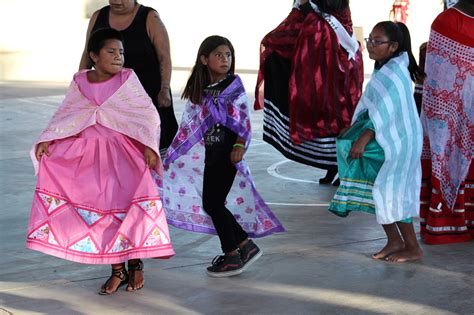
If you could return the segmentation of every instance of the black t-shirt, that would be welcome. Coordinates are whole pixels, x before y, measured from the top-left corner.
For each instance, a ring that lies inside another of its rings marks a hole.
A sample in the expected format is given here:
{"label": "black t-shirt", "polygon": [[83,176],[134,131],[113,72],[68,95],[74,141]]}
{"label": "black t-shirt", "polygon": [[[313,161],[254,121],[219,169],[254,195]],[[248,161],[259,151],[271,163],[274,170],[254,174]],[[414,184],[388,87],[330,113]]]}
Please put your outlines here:
{"label": "black t-shirt", "polygon": [[[226,159],[230,160],[230,154],[237,138],[237,134],[221,124],[216,124],[208,130],[204,136],[205,147],[206,149],[205,164],[212,164],[219,160]],[[216,84],[209,85],[204,91],[214,97],[216,97],[231,84],[235,77],[236,76],[230,75],[228,77]]]}

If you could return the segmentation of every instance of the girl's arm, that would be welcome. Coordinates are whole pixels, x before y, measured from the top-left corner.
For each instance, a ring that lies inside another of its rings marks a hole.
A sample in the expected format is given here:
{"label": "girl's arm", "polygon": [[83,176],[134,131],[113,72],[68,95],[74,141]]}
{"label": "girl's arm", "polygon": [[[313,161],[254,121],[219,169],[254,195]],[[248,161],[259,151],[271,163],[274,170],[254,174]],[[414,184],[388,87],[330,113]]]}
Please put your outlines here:
{"label": "girl's arm", "polygon": [[245,139],[238,137],[234,145],[233,144],[233,149],[231,152],[231,157],[230,155],[231,161],[234,165],[242,160],[245,153]]}
{"label": "girl's arm", "polygon": [[375,137],[375,133],[373,130],[367,129],[361,135],[354,143],[349,153],[349,156],[354,159],[356,159],[361,158],[364,152],[366,144]]}
{"label": "girl's arm", "polygon": [[47,141],[49,142],[42,142],[37,145],[35,155],[37,160],[40,161],[42,156],[42,155],[46,154],[48,156],[50,155],[49,148],[48,150],[50,143],[51,145],[51,141]]}

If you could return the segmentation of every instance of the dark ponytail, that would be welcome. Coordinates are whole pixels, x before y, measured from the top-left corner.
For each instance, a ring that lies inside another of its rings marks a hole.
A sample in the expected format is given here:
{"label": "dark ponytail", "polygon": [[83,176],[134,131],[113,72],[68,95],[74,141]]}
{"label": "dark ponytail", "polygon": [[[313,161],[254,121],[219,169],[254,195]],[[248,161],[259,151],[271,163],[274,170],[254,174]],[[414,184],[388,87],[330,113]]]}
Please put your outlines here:
{"label": "dark ponytail", "polygon": [[409,63],[408,68],[410,75],[411,79],[415,82],[415,81],[424,79],[425,75],[423,70],[418,66],[412,52],[411,45],[411,39],[409,31],[405,24],[400,22],[395,23],[391,21],[384,21],[378,23],[374,28],[379,28],[383,30],[389,41],[396,42],[398,43],[398,48],[391,57],[399,56],[402,52],[407,52],[409,59]]}
{"label": "dark ponytail", "polygon": [[397,22],[396,24],[400,30],[402,34],[402,40],[399,44],[399,51],[402,52],[407,51],[409,59],[409,63],[408,70],[409,70],[411,79],[415,82],[418,80],[424,79],[425,75],[424,71],[418,65],[413,55],[411,47],[411,37],[408,29],[406,25],[401,22]]}

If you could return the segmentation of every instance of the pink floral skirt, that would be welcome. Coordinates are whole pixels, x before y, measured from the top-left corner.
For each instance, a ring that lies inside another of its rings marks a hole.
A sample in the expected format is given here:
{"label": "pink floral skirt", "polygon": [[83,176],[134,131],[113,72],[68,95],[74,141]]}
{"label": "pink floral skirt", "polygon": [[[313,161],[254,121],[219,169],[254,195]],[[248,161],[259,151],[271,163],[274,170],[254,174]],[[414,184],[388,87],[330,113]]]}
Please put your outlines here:
{"label": "pink floral skirt", "polygon": [[26,247],[44,253],[80,263],[95,264],[112,264],[138,258],[167,258],[174,255],[164,210],[150,171],[147,167],[139,144],[120,133],[99,125],[94,125],[84,130],[76,136],[54,141],[49,147],[50,156],[43,156],[40,162],[38,180],[32,204]]}

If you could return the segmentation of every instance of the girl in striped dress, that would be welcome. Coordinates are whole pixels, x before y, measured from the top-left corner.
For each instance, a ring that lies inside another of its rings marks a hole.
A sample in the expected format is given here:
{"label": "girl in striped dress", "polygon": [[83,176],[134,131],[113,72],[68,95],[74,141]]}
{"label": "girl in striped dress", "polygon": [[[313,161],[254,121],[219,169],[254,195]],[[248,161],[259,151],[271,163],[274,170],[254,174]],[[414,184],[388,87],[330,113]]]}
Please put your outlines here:
{"label": "girl in striped dress", "polygon": [[375,258],[395,262],[415,261],[422,257],[422,251],[417,241],[411,218],[418,216],[421,175],[420,157],[422,146],[422,130],[413,95],[412,81],[423,76],[423,72],[417,65],[411,51],[409,31],[404,24],[387,21],[376,24],[366,41],[369,57],[375,61],[375,70],[358,104],[352,120],[352,126],[340,135],[337,141],[337,157],[341,184],[329,206],[329,210],[339,216],[345,217],[352,211],[360,211],[376,214],[377,222],[381,224],[388,238],[386,246],[371,257]]}

